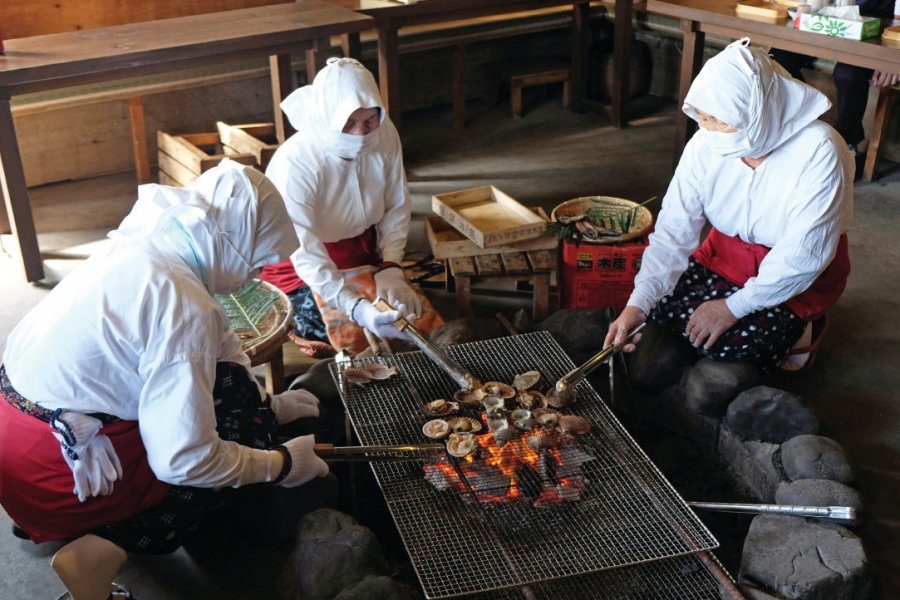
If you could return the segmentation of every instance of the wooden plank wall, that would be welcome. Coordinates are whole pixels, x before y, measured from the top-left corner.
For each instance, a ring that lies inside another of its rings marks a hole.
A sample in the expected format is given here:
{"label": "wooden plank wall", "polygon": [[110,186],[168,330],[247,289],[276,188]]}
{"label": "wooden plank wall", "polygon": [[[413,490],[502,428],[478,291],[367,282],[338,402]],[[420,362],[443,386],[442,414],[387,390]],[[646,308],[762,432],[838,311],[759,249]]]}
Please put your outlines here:
{"label": "wooden plank wall", "polygon": [[115,0],[2,0],[0,6],[0,31],[5,39],[9,39],[114,25],[131,23],[250,7],[291,2],[292,0],[135,0],[128,1]]}

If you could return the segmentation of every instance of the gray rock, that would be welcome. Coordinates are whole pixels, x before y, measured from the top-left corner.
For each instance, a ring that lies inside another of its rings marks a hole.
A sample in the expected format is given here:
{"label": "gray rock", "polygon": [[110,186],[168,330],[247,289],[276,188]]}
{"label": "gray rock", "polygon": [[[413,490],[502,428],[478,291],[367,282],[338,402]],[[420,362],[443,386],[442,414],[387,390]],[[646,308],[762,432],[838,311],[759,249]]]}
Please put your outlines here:
{"label": "gray rock", "polygon": [[[776,491],[775,498],[776,503],[801,506],[844,506],[856,509],[858,514],[862,511],[863,503],[862,496],[857,490],[842,483],[824,479],[801,479],[794,481],[781,483]],[[860,518],[852,525],[858,525]]]}
{"label": "gray rock", "polygon": [[800,435],[785,441],[781,448],[781,459],[785,472],[790,480],[795,481],[801,479],[828,479],[851,485],[854,479],[853,471],[840,445],[834,440],[826,437],[814,435]]}
{"label": "gray rock", "polygon": [[730,402],[740,393],[758,384],[761,378],[761,372],[757,366],[747,363],[720,362],[705,358],[694,364],[688,375],[685,386],[686,402],[691,409],[701,414],[720,417],[725,411]]}
{"label": "gray rock", "polygon": [[773,458],[779,449],[779,445],[763,442],[745,441],[728,429],[724,427],[720,433],[718,450],[722,459],[726,462],[735,478],[760,501],[768,503],[774,500],[775,492],[784,479],[781,473],[775,466]]}
{"label": "gray rock", "polygon": [[437,346],[444,348],[458,344],[488,340],[504,336],[506,332],[498,320],[478,317],[470,317],[445,322],[442,326],[433,331],[429,337],[430,341]]}
{"label": "gray rock", "polygon": [[295,547],[287,561],[281,580],[281,591],[284,598],[299,600],[330,600],[346,588],[360,582],[370,575],[386,575],[388,567],[375,535],[371,530],[358,524],[353,517],[331,509],[321,509],[307,515],[302,519]]}
{"label": "gray rock", "polygon": [[860,600],[871,598],[875,589],[873,573],[860,539],[846,528],[831,524],[824,524],[794,517],[760,515],[753,519],[744,545],[738,581],[742,584],[762,589],[780,598],[810,600]]}
{"label": "gray rock", "polygon": [[335,600],[414,600],[418,597],[412,589],[386,576],[368,576],[361,581],[346,588],[333,599]]}
{"label": "gray rock", "polygon": [[535,331],[548,331],[572,360],[577,364],[581,364],[601,350],[610,322],[608,318],[606,309],[580,309],[562,309],[552,314],[543,321],[535,326]]}
{"label": "gray rock", "polygon": [[635,351],[625,356],[629,372],[629,379],[635,388],[648,391],[658,391],[680,382],[686,373],[686,369],[698,359],[694,349],[682,339],[668,329],[653,322],[648,322],[643,332],[642,338]]}
{"label": "gray rock", "polygon": [[780,599],[763,591],[756,588],[744,585],[739,587],[747,600],[780,600]]}
{"label": "gray rock", "polygon": [[819,421],[815,414],[802,404],[800,397],[786,391],[766,386],[756,386],[742,392],[728,405],[725,420],[729,427],[744,439],[780,443],[799,435],[819,433]]}

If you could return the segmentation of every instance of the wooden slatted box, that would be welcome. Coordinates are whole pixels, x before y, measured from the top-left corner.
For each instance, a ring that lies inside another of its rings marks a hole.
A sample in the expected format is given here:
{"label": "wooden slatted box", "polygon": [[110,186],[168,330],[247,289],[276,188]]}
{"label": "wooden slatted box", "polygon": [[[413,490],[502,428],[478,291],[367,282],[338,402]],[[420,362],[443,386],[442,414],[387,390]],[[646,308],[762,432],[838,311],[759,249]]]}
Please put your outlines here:
{"label": "wooden slatted box", "polygon": [[223,145],[220,133],[202,133],[178,135],[172,135],[162,131],[157,132],[159,171],[159,180],[161,184],[180,187],[188,186],[202,173],[217,165],[225,157],[250,166],[256,166],[256,156],[250,152],[239,153]]}

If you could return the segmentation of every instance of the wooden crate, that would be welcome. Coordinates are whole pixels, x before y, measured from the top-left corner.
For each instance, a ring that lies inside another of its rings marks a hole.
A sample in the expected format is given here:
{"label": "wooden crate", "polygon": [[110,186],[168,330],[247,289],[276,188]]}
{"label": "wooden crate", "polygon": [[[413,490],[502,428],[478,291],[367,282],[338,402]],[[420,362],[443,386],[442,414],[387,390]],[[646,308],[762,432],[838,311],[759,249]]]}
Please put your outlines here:
{"label": "wooden crate", "polygon": [[[453,227],[444,218],[437,216],[425,216],[424,223],[426,233],[433,256],[437,259],[446,259],[458,257],[513,252],[525,252],[539,250],[549,250],[557,248],[559,242],[554,235],[545,235],[525,241],[502,245],[490,248],[481,248]],[[530,210],[545,220],[549,220],[544,210],[539,207],[531,207]]]}
{"label": "wooden crate", "polygon": [[200,174],[215,166],[225,157],[250,166],[256,166],[256,157],[250,153],[237,153],[222,144],[221,136],[217,133],[204,133],[177,135],[171,135],[159,130],[157,134],[159,169],[159,180],[160,184],[183,187],[190,185]]}
{"label": "wooden crate", "polygon": [[251,154],[255,157],[257,168],[264,172],[271,158],[279,146],[274,123],[263,123],[232,125],[220,121],[216,123],[219,135],[225,148],[239,154]]}
{"label": "wooden crate", "polygon": [[482,248],[491,248],[535,238],[540,236],[545,232],[547,220],[533,212],[494,186],[484,186],[475,188],[433,196],[432,210],[445,219],[448,223]]}

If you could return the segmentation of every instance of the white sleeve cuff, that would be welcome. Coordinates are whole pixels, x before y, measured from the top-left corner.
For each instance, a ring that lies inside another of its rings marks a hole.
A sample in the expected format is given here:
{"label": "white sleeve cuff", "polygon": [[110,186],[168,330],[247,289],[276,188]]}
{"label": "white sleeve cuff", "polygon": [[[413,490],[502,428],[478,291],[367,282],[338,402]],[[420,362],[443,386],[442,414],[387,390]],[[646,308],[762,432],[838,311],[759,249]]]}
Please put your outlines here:
{"label": "white sleeve cuff", "polygon": [[747,302],[744,297],[743,290],[740,290],[733,294],[725,300],[727,306],[734,316],[738,319],[740,319],[754,311],[754,307]]}

